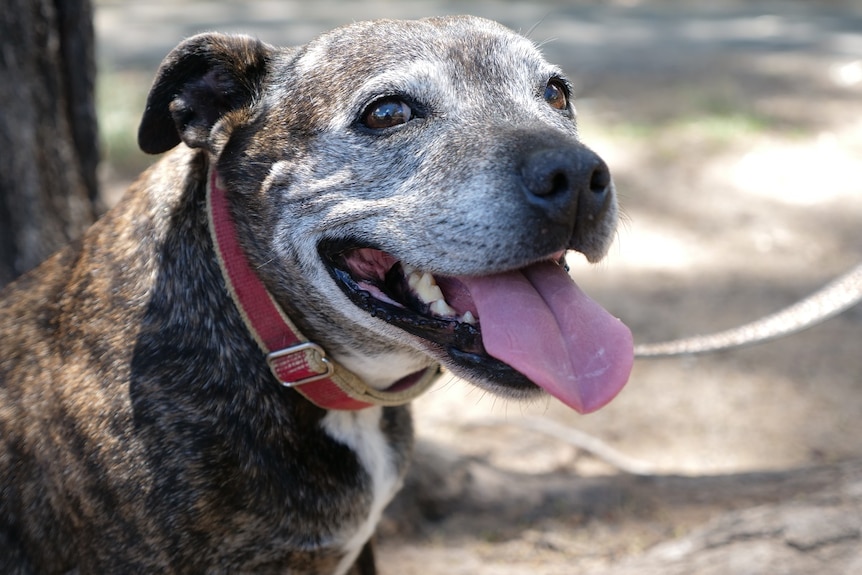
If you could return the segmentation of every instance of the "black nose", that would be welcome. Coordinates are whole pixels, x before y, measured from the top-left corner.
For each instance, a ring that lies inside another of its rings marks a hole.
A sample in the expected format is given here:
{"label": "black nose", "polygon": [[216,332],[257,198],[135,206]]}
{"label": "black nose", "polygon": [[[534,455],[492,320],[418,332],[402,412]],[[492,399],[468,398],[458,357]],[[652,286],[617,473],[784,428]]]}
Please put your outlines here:
{"label": "black nose", "polygon": [[611,177],[608,167],[598,155],[584,146],[578,144],[559,147],[551,147],[531,151],[526,154],[521,171],[528,202],[540,211],[543,216],[552,222],[574,224],[576,220],[580,222],[590,222],[598,218],[607,205],[608,196],[612,193]]}

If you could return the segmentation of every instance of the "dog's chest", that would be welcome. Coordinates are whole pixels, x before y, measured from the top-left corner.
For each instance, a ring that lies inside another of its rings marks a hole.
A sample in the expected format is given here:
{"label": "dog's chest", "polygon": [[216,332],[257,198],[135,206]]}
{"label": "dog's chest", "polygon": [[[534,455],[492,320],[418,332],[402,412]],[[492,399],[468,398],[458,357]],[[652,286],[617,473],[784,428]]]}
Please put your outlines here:
{"label": "dog's chest", "polygon": [[354,412],[331,411],[322,420],[322,427],[329,436],[353,450],[369,478],[370,505],[367,517],[357,526],[351,526],[341,534],[343,550],[345,555],[335,572],[338,575],[346,572],[356,559],[366,541],[371,537],[384,509],[400,487],[401,478],[395,462],[395,455],[381,427],[382,408],[376,407]]}

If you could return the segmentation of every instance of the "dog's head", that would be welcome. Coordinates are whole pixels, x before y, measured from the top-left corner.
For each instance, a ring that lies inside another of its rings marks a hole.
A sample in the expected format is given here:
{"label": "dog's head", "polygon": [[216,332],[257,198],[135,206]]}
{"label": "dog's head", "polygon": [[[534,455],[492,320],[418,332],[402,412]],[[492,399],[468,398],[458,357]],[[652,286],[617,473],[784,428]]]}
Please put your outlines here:
{"label": "dog's head", "polygon": [[436,361],[484,388],[517,396],[529,396],[541,386],[576,409],[588,411],[602,406],[622,388],[632,364],[629,330],[584,296],[567,276],[563,258],[568,249],[582,252],[591,262],[601,258],[611,242],[617,213],[614,189],[605,162],[578,141],[570,85],[560,69],[546,62],[531,42],[493,22],[469,17],[405,21],[381,21],[355,24],[335,30],[300,48],[278,49],[243,36],[203,35],[186,40],[167,57],[152,88],[138,138],[143,150],[158,154],[180,143],[207,151],[228,191],[246,251],[268,287],[309,336],[349,368],[379,387]]}

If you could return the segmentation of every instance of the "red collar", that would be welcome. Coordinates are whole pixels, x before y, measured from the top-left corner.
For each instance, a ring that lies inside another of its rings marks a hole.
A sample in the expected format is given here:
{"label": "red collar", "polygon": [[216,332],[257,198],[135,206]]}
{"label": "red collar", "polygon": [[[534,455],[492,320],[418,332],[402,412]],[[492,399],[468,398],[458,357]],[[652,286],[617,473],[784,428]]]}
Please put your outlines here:
{"label": "red collar", "polygon": [[267,362],[276,379],[284,386],[294,388],[308,400],[324,409],[357,410],[377,405],[398,405],[408,403],[426,390],[439,374],[439,366],[435,365],[404,378],[385,390],[374,390],[356,376],[332,360],[320,346],[307,340],[293,324],[251,268],[240,246],[224,189],[214,167],[209,174],[207,201],[210,231],[223,275],[229,291],[248,329],[266,356]]}

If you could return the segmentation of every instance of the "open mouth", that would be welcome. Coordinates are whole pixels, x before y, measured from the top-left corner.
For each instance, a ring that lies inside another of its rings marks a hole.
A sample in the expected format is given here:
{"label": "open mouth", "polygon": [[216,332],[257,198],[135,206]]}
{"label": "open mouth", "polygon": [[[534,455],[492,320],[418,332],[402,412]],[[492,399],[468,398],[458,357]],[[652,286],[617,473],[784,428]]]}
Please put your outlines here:
{"label": "open mouth", "polygon": [[409,266],[390,253],[371,247],[344,242],[323,242],[319,252],[332,277],[353,303],[373,316],[436,345],[446,352],[452,362],[477,377],[519,395],[526,395],[540,387],[580,412],[593,411],[610,401],[621,389],[627,380],[633,361],[631,334],[624,325],[583,294],[568,275],[562,251],[548,259],[516,270],[473,277],[436,276]]}
{"label": "open mouth", "polygon": [[487,353],[484,349],[476,306],[464,282],[455,277],[433,275],[405,264],[387,252],[369,247],[357,247],[346,244],[323,243],[320,249],[321,256],[333,278],[353,303],[372,315],[442,348],[455,361],[506,387],[522,391],[536,390],[536,386],[525,376]]}

